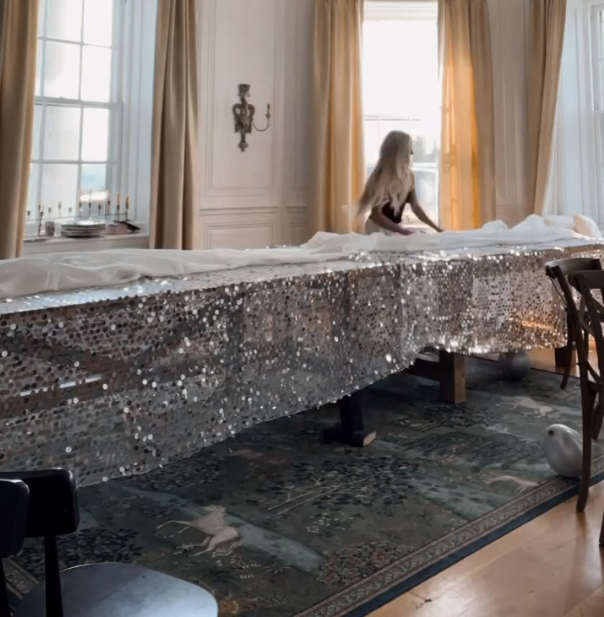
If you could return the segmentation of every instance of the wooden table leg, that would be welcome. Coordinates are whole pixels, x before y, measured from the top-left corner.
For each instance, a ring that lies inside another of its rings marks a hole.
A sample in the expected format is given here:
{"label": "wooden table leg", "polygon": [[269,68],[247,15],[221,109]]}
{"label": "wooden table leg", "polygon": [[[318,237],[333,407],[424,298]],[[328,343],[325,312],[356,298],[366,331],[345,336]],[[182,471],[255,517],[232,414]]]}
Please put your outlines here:
{"label": "wooden table leg", "polygon": [[575,350],[574,345],[568,346],[568,345],[563,347],[554,349],[555,359],[555,363],[556,367],[565,368],[568,366],[572,367],[576,365],[576,354]]}
{"label": "wooden table leg", "polygon": [[339,403],[340,413],[340,422],[324,431],[324,439],[326,443],[336,442],[354,447],[363,447],[368,445],[376,439],[376,432],[370,429],[364,428],[363,407],[363,391],[357,391],[351,395],[343,398]]}
{"label": "wooden table leg", "polygon": [[440,399],[443,403],[454,404],[465,402],[466,398],[465,379],[465,356],[460,354],[447,352],[442,350],[438,352],[439,357],[438,361],[429,359],[422,357],[418,358],[412,366],[408,368],[405,372],[412,375],[438,382],[440,389]]}
{"label": "wooden table leg", "polygon": [[466,373],[465,368],[466,360],[464,355],[449,352],[442,350],[439,352],[440,386],[440,400],[445,403],[454,404],[465,402],[466,398]]}

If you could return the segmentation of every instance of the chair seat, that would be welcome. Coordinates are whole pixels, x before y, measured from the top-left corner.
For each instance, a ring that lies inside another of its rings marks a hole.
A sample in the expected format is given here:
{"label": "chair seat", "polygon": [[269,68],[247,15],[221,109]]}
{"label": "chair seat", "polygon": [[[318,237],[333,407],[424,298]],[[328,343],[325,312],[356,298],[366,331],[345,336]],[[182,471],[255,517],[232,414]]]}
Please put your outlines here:
{"label": "chair seat", "polygon": [[[218,617],[218,609],[217,602],[209,592],[191,583],[135,565],[110,563],[74,567],[61,573],[64,608],[64,617]],[[45,585],[42,583],[25,596],[19,605],[14,617],[46,617],[45,606]]]}

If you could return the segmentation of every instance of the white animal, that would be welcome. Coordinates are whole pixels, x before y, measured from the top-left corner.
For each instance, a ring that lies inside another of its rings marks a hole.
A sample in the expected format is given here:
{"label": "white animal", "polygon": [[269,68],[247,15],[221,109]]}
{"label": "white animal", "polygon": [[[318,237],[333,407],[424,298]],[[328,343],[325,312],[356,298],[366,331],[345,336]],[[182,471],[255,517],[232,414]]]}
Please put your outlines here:
{"label": "white animal", "polygon": [[546,459],[552,470],[562,477],[575,479],[581,477],[582,467],[582,440],[580,435],[574,430],[564,425],[556,424],[548,427],[545,432],[543,438],[543,447]]}
{"label": "white animal", "polygon": [[[191,544],[183,545],[181,548],[185,550],[198,547],[205,549],[193,555],[195,557],[208,552],[217,552],[224,556],[229,555],[235,547],[241,544],[241,537],[236,528],[227,524],[224,519],[226,511],[225,507],[212,505],[204,508],[208,514],[197,519],[190,521],[170,520],[158,526],[158,530],[170,524],[181,525],[182,529],[167,537],[173,537],[178,535],[189,529],[199,531],[207,536],[204,541],[198,544]],[[228,543],[232,543],[226,552],[217,550],[219,547]]]}

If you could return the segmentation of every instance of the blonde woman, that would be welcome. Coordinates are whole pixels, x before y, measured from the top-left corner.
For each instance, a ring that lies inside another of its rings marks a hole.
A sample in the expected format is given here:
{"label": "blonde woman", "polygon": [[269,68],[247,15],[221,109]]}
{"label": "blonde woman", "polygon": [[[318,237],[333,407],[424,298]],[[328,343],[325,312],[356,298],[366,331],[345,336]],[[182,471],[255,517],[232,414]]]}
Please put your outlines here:
{"label": "blonde woman", "polygon": [[420,221],[438,232],[442,231],[425,213],[419,203],[416,195],[414,177],[411,167],[413,152],[411,136],[399,130],[388,133],[382,144],[378,163],[368,179],[362,196],[359,203],[359,216],[369,215],[365,224],[365,233],[377,233],[409,235],[414,232],[401,224],[405,206],[409,204],[414,214]]}

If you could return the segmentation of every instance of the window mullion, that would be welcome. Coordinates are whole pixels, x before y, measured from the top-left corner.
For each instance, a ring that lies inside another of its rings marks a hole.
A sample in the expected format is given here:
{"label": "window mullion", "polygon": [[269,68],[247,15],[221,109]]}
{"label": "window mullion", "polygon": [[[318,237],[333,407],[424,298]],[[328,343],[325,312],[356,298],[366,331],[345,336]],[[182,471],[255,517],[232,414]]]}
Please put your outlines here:
{"label": "window mullion", "polygon": [[110,133],[108,143],[106,178],[107,189],[115,194],[118,190],[120,180],[119,157],[119,136],[122,131],[123,113],[121,80],[124,63],[124,17],[126,0],[113,0],[113,35],[111,43],[112,47],[111,84],[111,100],[114,106],[114,112],[110,114]]}
{"label": "window mullion", "polygon": [[[39,151],[40,162],[38,166],[38,180],[36,206],[41,205],[42,199],[42,192],[44,168],[43,159],[44,161],[45,135],[46,109],[46,104],[43,100],[40,111],[41,115],[39,130],[40,131],[39,140]],[[48,27],[48,0],[43,0],[44,4],[43,12],[44,18],[42,33],[42,52],[40,60],[40,94],[43,96],[45,92],[46,55],[47,46],[46,41]],[[37,218],[37,213],[35,213],[34,220]]]}
{"label": "window mullion", "polygon": [[[83,132],[84,107],[82,103],[82,87],[83,65],[84,30],[86,4],[83,0],[82,5],[81,25],[80,36],[80,54],[79,75],[78,94],[79,92],[80,123],[78,150],[77,179],[76,192],[75,198],[76,208],[81,194],[82,178],[82,154]],[[79,213],[76,209],[76,214],[80,214]]]}

